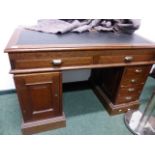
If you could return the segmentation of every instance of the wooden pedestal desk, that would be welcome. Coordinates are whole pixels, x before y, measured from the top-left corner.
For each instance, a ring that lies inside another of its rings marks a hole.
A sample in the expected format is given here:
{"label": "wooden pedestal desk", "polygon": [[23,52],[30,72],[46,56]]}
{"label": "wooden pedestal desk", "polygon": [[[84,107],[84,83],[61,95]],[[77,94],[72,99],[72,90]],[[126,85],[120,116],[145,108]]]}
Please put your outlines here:
{"label": "wooden pedestal desk", "polygon": [[11,74],[13,74],[19,101],[23,117],[22,130],[24,134],[29,134],[65,126],[65,116],[63,112],[62,91],[62,71],[67,70],[87,69],[91,69],[90,83],[94,91],[108,111],[111,115],[125,112],[129,110],[138,108],[138,100],[152,65],[155,61],[155,48],[154,44],[143,38],[135,34],[133,35],[113,33],[86,32],[81,34],[71,33],[60,35],[48,34],[26,30],[22,28],[18,28],[14,33],[9,42],[5,50],[5,51],[9,56],[11,67]]}

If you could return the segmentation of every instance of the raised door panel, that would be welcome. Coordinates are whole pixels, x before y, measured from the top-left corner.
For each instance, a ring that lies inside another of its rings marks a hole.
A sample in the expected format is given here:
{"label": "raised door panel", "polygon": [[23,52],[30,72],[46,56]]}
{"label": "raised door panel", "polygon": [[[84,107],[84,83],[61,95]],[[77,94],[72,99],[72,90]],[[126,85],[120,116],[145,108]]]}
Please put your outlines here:
{"label": "raised door panel", "polygon": [[62,113],[62,105],[61,101],[62,95],[62,90],[61,73],[57,72],[53,72],[55,73],[39,73],[35,74],[15,75],[14,77],[15,81],[19,100],[21,107],[23,115],[24,121],[30,121],[42,119],[49,118],[61,115]]}

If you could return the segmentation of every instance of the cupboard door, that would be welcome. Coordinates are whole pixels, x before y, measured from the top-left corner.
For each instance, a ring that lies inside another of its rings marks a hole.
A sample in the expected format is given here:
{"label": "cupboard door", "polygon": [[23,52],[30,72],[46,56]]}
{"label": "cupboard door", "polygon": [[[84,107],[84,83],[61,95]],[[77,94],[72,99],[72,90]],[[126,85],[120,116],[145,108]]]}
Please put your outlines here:
{"label": "cupboard door", "polygon": [[24,122],[28,122],[30,121],[44,119],[62,115],[62,78],[61,73],[57,72],[54,72],[50,73],[37,73],[31,74],[15,75],[14,78],[16,86],[18,96],[23,116]]}

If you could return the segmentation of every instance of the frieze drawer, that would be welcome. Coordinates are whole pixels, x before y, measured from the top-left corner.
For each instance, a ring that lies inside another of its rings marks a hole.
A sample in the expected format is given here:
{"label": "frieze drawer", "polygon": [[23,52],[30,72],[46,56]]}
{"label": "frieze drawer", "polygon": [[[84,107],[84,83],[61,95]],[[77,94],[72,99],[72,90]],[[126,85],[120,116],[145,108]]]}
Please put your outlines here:
{"label": "frieze drawer", "polygon": [[38,68],[55,67],[61,67],[72,66],[76,66],[89,65],[93,64],[93,58],[88,56],[89,57],[61,57],[49,58],[41,59],[43,58],[33,59],[18,59],[14,61],[13,65],[15,69],[23,69]]}

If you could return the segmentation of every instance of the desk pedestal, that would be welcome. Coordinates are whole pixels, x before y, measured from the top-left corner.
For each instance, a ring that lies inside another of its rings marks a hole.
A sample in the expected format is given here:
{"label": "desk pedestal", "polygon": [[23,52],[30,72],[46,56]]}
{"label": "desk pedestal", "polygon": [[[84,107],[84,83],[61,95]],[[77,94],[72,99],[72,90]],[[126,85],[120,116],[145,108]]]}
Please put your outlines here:
{"label": "desk pedestal", "polygon": [[139,105],[138,100],[148,75],[151,68],[151,65],[142,65],[140,66],[124,67],[112,68],[96,69],[92,70],[91,78],[90,79],[93,86],[94,91],[101,101],[109,113],[109,114],[113,115],[126,112],[134,109],[138,109]]}
{"label": "desk pedestal", "polygon": [[28,123],[23,122],[21,127],[23,134],[32,134],[45,131],[53,129],[61,128],[66,127],[66,121],[64,113],[62,116],[60,116],[52,118],[40,120],[32,122],[28,122]]}
{"label": "desk pedestal", "polygon": [[63,127],[65,127],[65,117],[63,113],[62,102],[62,76],[60,72],[49,72],[45,73],[41,73],[23,74],[15,75],[14,78],[16,86],[18,96],[20,105],[22,111],[23,119],[22,130],[24,134],[32,134],[34,133],[48,130]]}
{"label": "desk pedestal", "polygon": [[131,110],[132,109],[138,109],[139,107],[138,99],[137,101],[135,101],[127,103],[120,104],[116,105],[113,103],[111,101],[107,96],[102,90],[99,86],[94,85],[93,88],[94,91],[98,98],[100,99],[101,103],[103,103],[103,105],[106,109],[110,115],[114,115],[122,113],[124,113]]}

